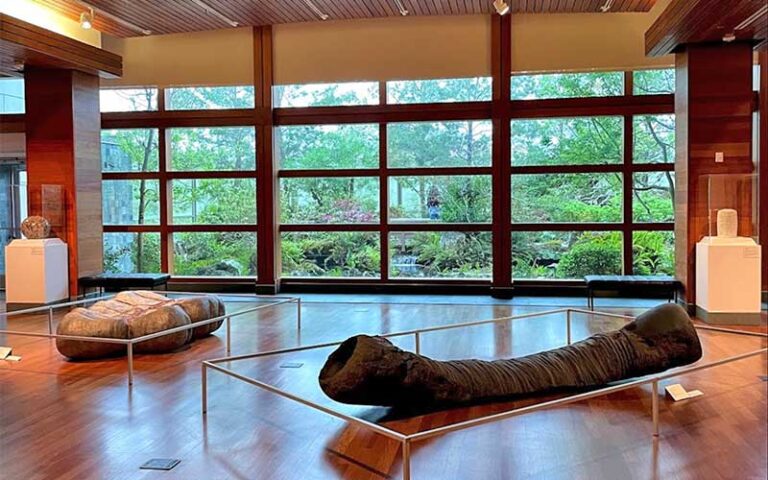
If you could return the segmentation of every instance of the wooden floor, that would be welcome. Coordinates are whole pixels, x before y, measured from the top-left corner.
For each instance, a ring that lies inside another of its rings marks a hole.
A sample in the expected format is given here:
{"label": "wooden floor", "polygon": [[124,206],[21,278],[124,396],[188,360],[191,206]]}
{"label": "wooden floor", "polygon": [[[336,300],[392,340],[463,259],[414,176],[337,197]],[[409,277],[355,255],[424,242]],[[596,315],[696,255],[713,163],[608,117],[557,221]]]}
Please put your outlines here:
{"label": "wooden floor", "polygon": [[[0,362],[0,479],[365,479],[401,478],[400,445],[383,437],[347,426],[341,421],[217,373],[210,373],[209,415],[200,415],[200,360],[224,355],[224,329],[183,351],[170,354],[137,357],[135,386],[127,388],[125,359],[70,363],[58,354],[51,340],[0,336],[0,345],[11,345],[23,359],[20,363]],[[657,441],[651,436],[650,386],[462,431],[415,444],[413,452],[413,479],[765,479],[768,475],[768,453],[766,355],[667,381],[705,392],[703,397],[677,403],[661,399],[661,434]],[[304,303],[302,333],[298,339],[295,323],[296,305],[286,305],[232,320],[233,354],[331,341],[362,332],[375,333],[498,317],[548,309],[540,306],[458,304],[328,303]],[[317,372],[329,350],[292,354],[270,360],[249,360],[230,364],[234,369],[315,400],[410,433],[554,397],[459,409],[404,419],[388,418],[385,410],[338,406],[323,396],[316,383]],[[516,320],[507,325],[485,326],[429,334],[422,337],[422,353],[441,359],[466,357],[497,358],[522,355],[562,345],[565,340],[564,317],[556,315],[534,319]],[[701,331],[706,359],[712,360],[765,347],[765,339]],[[574,316],[574,340],[621,325],[617,322]],[[138,467],[150,458],[179,458],[182,463],[170,472],[143,471]],[[45,330],[46,316],[12,320],[9,328]],[[244,302],[228,302],[229,311],[253,306]],[[304,364],[298,369],[280,368],[286,361]],[[613,312],[636,314],[642,311],[623,308]],[[411,348],[410,340],[403,339],[400,345]]]}

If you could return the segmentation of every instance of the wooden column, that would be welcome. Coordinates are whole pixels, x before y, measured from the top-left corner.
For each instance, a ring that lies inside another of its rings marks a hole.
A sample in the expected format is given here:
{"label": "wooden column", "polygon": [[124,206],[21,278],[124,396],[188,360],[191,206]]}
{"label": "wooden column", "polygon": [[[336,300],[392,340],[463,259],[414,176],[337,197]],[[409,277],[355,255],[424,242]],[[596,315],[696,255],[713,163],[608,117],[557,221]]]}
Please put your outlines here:
{"label": "wooden column", "polygon": [[275,161],[273,152],[272,71],[272,36],[271,27],[253,27],[254,73],[254,80],[256,104],[256,116],[255,121],[257,133],[257,221],[258,225],[257,254],[258,271],[257,276],[257,293],[272,294],[279,292],[280,262],[279,213],[278,209],[279,187],[277,175],[278,166]]}
{"label": "wooden column", "polygon": [[67,243],[69,248],[69,274],[70,296],[78,295],[78,279],[83,276],[101,272],[103,252],[100,141],[99,82],[98,76],[72,70],[27,67],[25,71],[26,131],[27,164],[30,214],[47,216],[53,225],[53,234]]}
{"label": "wooden column", "polygon": [[759,53],[760,71],[759,108],[759,161],[760,183],[760,214],[759,218],[760,238],[762,249],[762,282],[763,300],[768,303],[768,177],[768,43],[764,43]]}
{"label": "wooden column", "polygon": [[[684,284],[686,301],[689,307],[695,305],[695,245],[703,236],[708,235],[708,214],[706,174],[753,173],[755,169],[752,156],[753,97],[752,82],[752,46],[746,43],[688,45],[676,57],[677,80],[675,101],[677,154],[675,167],[677,188],[675,202],[676,275]],[[740,206],[740,217],[751,209],[750,198]],[[724,152],[724,163],[715,163],[715,152]],[[740,235],[751,235],[744,225],[740,225]]]}

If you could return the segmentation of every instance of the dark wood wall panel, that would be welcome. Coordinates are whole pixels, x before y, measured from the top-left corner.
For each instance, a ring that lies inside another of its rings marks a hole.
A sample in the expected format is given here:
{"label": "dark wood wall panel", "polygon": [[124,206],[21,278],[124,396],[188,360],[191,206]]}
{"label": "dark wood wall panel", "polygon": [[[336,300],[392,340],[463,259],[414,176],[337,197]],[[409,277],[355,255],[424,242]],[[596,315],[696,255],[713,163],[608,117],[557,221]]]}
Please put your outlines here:
{"label": "dark wood wall panel", "polygon": [[[686,287],[686,302],[695,304],[695,244],[708,233],[708,215],[706,174],[753,173],[755,169],[752,156],[753,127],[752,46],[748,43],[713,45],[691,45],[676,56],[677,86],[675,99],[677,155],[675,172],[677,176],[675,237],[676,235],[676,274]],[[749,215],[752,207],[751,199],[744,198],[740,208],[740,214]],[[715,163],[715,152],[725,152],[725,163]],[[740,235],[752,235],[747,222],[740,226]]]}
{"label": "dark wood wall panel", "polygon": [[[193,1],[118,0],[88,0],[96,9],[94,23],[95,28],[110,34],[122,37],[141,36],[141,31],[120,24],[99,12],[106,12],[134,24],[155,34],[163,34],[227,28],[233,26],[207,11]],[[213,9],[242,26],[264,26],[277,24],[319,21],[319,17],[301,0],[203,0]],[[394,0],[312,0],[318,9],[332,20],[402,16]],[[495,12],[491,0],[402,0],[403,5],[412,16],[488,14]],[[605,0],[535,0],[523,1],[507,0],[511,13],[556,13],[599,12]],[[64,14],[76,21],[85,8],[75,0],[34,0]],[[650,10],[656,0],[617,0],[611,12],[644,12]]]}
{"label": "dark wood wall panel", "polygon": [[761,72],[760,79],[759,104],[759,142],[760,202],[759,224],[760,228],[760,242],[762,246],[762,288],[764,292],[768,291],[768,45],[763,45],[759,53],[759,59]]}

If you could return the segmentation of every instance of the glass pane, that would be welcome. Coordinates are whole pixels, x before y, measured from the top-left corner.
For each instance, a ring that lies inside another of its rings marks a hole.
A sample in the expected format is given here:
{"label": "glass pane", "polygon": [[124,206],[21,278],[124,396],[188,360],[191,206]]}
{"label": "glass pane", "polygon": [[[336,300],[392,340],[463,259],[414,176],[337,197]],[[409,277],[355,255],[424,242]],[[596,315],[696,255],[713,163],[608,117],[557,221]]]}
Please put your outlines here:
{"label": "glass pane", "polygon": [[675,115],[644,115],[634,117],[633,122],[634,135],[633,158],[633,163],[671,163],[675,161]]}
{"label": "glass pane", "polygon": [[671,68],[669,69],[641,70],[633,72],[633,93],[636,95],[661,94],[675,93],[675,69]]}
{"label": "glass pane", "polygon": [[674,172],[645,172],[634,174],[633,197],[633,221],[638,222],[674,222],[674,214],[675,176]]}
{"label": "glass pane", "polygon": [[567,222],[620,222],[622,218],[622,173],[590,173],[588,174],[538,174],[512,175],[511,189],[512,193],[512,221],[522,223]]}
{"label": "glass pane", "polygon": [[621,275],[622,271],[622,234],[618,232],[564,232],[547,231],[543,232],[512,232],[512,270],[514,279],[582,279],[585,275],[596,274]]}
{"label": "glass pane", "polygon": [[379,104],[378,82],[351,82],[349,83],[323,84],[289,85],[273,86],[273,106],[278,107],[308,107],[331,106],[374,105]]}
{"label": "glass pane", "polygon": [[374,177],[323,177],[321,178],[284,178],[280,180],[281,200],[280,206],[281,224],[344,224],[379,223],[379,179]]}
{"label": "glass pane", "polygon": [[633,234],[633,272],[637,275],[675,275],[675,243],[673,231],[635,231]]}
{"label": "glass pane", "polygon": [[0,78],[0,114],[17,114],[25,112],[24,80],[21,78]]}
{"label": "glass pane", "polygon": [[147,224],[154,225],[159,224],[159,193],[158,180],[104,180],[102,184],[103,220],[104,225],[136,225]]}
{"label": "glass pane", "polygon": [[549,74],[515,75],[511,76],[511,99],[516,100],[591,97],[617,96],[623,95],[624,87],[624,79],[623,72],[586,72],[584,73],[559,73]]}
{"label": "glass pane", "polygon": [[171,110],[210,110],[229,109],[254,108],[255,104],[254,95],[254,88],[250,86],[225,86],[223,87],[194,87],[172,88],[166,89],[166,109]]}
{"label": "glass pane", "polygon": [[275,154],[281,169],[340,169],[363,168],[379,168],[379,126],[370,124],[349,124],[344,125],[292,126],[279,127],[275,129]]}
{"label": "glass pane", "polygon": [[490,176],[410,176],[406,177],[389,177],[389,221],[395,223],[427,223],[431,221],[449,223],[477,223],[490,222],[492,216],[491,198],[492,192]]}
{"label": "glass pane", "polygon": [[108,273],[157,273],[161,271],[160,254],[160,233],[114,233],[106,232],[104,236],[104,271]]}
{"label": "glass pane", "polygon": [[393,81],[387,82],[387,103],[392,104],[439,103],[485,101],[491,100],[492,86],[491,78],[487,77],[471,78],[427,80],[403,81]]}
{"label": "glass pane", "polygon": [[137,88],[135,89],[104,89],[100,90],[100,112],[124,112],[147,111],[153,111],[157,110],[158,88]]}
{"label": "glass pane", "polygon": [[620,164],[623,160],[623,117],[575,117],[573,118],[560,118],[517,120],[511,121],[512,165],[517,166],[548,165]]}
{"label": "glass pane", "polygon": [[234,179],[212,179],[196,179],[174,180],[172,184],[172,203],[173,207],[172,218],[173,223],[186,225],[191,224],[256,224],[256,180],[252,178]]}
{"label": "glass pane", "polygon": [[170,165],[172,170],[181,171],[254,170],[256,163],[255,127],[215,127],[213,128],[178,128],[170,129]]}
{"label": "glass pane", "polygon": [[257,270],[256,247],[256,232],[185,232],[173,234],[173,274],[181,276],[212,276],[216,277],[243,276],[256,276]]}
{"label": "glass pane", "polygon": [[380,277],[380,238],[378,232],[326,232],[294,233],[282,233],[282,273],[284,277]]}
{"label": "glass pane", "polygon": [[482,121],[464,121],[393,123],[387,125],[388,161],[390,167],[442,167],[491,166],[492,126],[490,121]]}
{"label": "glass pane", "polygon": [[115,130],[101,130],[101,146],[102,168],[103,172],[142,172],[157,171],[159,162],[158,143],[158,129],[115,129]]}
{"label": "glass pane", "polygon": [[490,232],[398,232],[390,234],[389,271],[391,278],[463,278],[486,279],[492,276],[492,245]]}

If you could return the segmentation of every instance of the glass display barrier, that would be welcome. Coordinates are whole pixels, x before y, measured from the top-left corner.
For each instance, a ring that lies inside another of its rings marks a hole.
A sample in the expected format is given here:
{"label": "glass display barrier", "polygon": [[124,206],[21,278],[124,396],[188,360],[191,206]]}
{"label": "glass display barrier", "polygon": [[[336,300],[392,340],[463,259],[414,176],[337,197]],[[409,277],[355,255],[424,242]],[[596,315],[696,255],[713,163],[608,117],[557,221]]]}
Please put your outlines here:
{"label": "glass display barrier", "polygon": [[708,216],[707,238],[709,242],[728,244],[750,244],[758,242],[759,232],[759,215],[758,174],[713,174],[703,177],[706,184]]}

